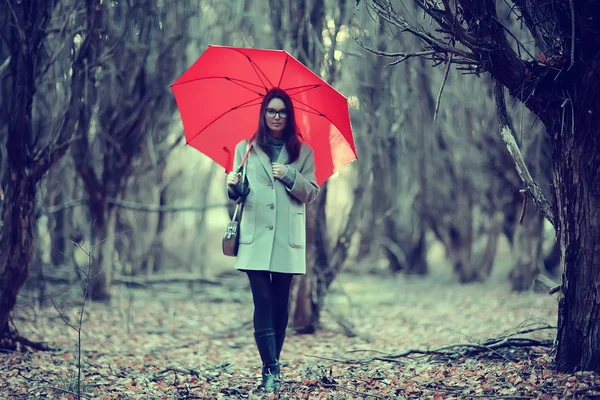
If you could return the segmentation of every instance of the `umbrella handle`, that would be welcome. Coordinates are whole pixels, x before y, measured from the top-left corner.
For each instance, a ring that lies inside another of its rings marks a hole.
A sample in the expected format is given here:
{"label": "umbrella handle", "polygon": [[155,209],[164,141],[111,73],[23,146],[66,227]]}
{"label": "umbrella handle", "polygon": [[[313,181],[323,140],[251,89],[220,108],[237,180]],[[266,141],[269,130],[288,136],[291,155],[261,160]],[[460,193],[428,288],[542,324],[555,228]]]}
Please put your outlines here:
{"label": "umbrella handle", "polygon": [[243,200],[247,197],[250,192],[250,187],[245,185],[246,177],[245,175],[246,169],[245,169],[249,153],[253,146],[254,142],[252,141],[248,146],[245,154],[240,165],[239,165],[237,169],[237,174],[242,173],[242,177],[240,181],[237,185],[233,186],[232,188],[235,193],[239,198],[238,202]]}
{"label": "umbrella handle", "polygon": [[[250,190],[248,186],[244,186],[242,181],[241,181],[236,185],[231,187],[234,193],[241,199],[245,199],[245,197],[247,197],[250,192]],[[240,188],[241,185],[241,190]]]}

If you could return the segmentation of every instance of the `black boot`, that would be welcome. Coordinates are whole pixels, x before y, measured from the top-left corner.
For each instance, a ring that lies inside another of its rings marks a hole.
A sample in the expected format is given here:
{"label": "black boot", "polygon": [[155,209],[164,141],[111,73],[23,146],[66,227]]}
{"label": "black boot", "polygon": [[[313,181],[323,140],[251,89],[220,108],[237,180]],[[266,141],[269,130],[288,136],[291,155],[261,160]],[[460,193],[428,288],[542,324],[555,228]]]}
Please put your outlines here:
{"label": "black boot", "polygon": [[279,363],[281,353],[286,336],[286,331],[285,329],[282,331],[275,331],[276,354],[276,358]]}
{"label": "black boot", "polygon": [[257,331],[254,334],[257,346],[262,362],[262,385],[264,392],[277,392],[280,387],[280,374],[279,365],[276,358],[276,350],[275,333],[273,329],[270,328]]}

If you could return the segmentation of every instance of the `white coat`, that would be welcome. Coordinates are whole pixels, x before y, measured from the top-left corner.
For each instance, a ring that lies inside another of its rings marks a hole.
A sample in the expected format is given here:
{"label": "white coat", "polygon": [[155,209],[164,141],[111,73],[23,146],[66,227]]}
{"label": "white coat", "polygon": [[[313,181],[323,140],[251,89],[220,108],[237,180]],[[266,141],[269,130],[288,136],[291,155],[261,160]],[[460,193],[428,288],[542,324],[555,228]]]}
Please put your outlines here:
{"label": "white coat", "polygon": [[[289,154],[284,144],[279,157],[279,163],[287,165],[296,170],[296,178],[293,186],[290,190],[283,182],[273,177],[270,158],[258,145],[254,145],[248,156],[246,176],[251,191],[246,199],[240,224],[240,244],[235,266],[238,270],[264,270],[275,272],[298,274],[306,274],[306,204],[314,201],[320,189],[316,182],[314,156],[312,148],[302,141],[299,159],[289,164]],[[238,166],[246,152],[248,142],[244,140],[236,145],[234,166]]]}

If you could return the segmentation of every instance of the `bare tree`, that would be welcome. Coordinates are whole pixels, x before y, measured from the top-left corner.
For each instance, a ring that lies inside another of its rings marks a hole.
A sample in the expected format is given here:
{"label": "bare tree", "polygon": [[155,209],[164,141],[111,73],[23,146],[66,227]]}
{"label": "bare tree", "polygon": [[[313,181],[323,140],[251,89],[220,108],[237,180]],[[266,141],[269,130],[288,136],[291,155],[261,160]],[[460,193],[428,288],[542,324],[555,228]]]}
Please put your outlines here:
{"label": "bare tree", "polygon": [[496,92],[500,110],[503,103],[503,87],[507,88],[512,96],[525,104],[543,123],[552,142],[554,166],[553,173],[553,192],[556,206],[547,200],[526,167],[505,113],[499,112],[501,134],[514,160],[528,197],[537,205],[540,211],[557,229],[557,238],[562,250],[563,275],[559,308],[558,343],[556,361],[558,370],[600,370],[600,305],[593,300],[600,274],[597,264],[597,243],[600,236],[600,196],[598,192],[600,172],[600,136],[597,132],[597,116],[600,110],[597,88],[600,83],[600,45],[596,39],[600,31],[600,6],[597,1],[586,0],[526,1],[516,0],[510,5],[508,16],[522,21],[535,43],[537,57],[504,25],[495,0],[474,1],[470,0],[414,1],[434,25],[432,29],[425,28],[421,21],[395,6],[402,3],[389,0],[368,0],[367,4],[392,26],[419,38],[422,45],[420,49],[382,54],[403,61],[413,57],[424,57],[438,63],[452,62],[478,73],[488,72],[499,86]]}
{"label": "bare tree", "polygon": [[[346,223],[334,238],[329,234],[326,215],[326,207],[328,187],[325,182],[317,200],[307,207],[307,274],[296,280],[292,292],[293,299],[291,308],[292,324],[298,331],[312,333],[318,329],[320,316],[327,291],[344,264],[352,236],[360,220],[359,213],[364,185],[357,185],[354,194],[354,199]],[[305,65],[324,78],[328,83],[333,84],[339,73],[336,65],[335,54],[338,49],[337,37],[340,30],[349,20],[351,9],[349,0],[338,2],[328,2],[324,0],[303,0],[295,2],[281,2],[270,0],[270,21],[274,32],[273,38],[276,46],[290,51]],[[330,46],[324,46],[323,32],[329,28]],[[332,29],[325,23],[330,22]]]}
{"label": "bare tree", "polygon": [[[37,186],[51,166],[63,156],[69,147],[73,130],[70,122],[68,101],[72,103],[78,100],[81,93],[75,85],[65,85],[69,80],[68,70],[55,62],[63,54],[70,54],[73,62],[86,59],[93,24],[78,7],[75,3],[55,1],[31,1],[25,2],[9,0],[2,4],[2,49],[9,49],[2,61],[2,120],[9,123],[2,127],[3,143],[6,147],[6,173],[2,180],[1,193],[2,229],[0,233],[0,280],[4,283],[0,289],[0,337],[10,337],[9,316],[15,304],[17,295],[27,276],[33,252],[33,237]],[[38,96],[38,89],[53,84],[55,97],[45,98]],[[90,10],[94,2],[90,0],[85,4]],[[70,94],[62,96],[63,90],[70,90]],[[53,112],[44,112],[46,106]],[[78,43],[73,40],[77,35]]]}
{"label": "bare tree", "polygon": [[[372,182],[367,193],[369,208],[365,213],[361,225],[361,241],[364,248],[382,248],[392,273],[427,274],[427,263],[425,259],[424,225],[420,222],[417,199],[424,186],[421,181],[423,175],[417,164],[421,162],[426,152],[421,149],[425,144],[421,130],[425,129],[417,115],[406,116],[410,106],[416,115],[421,107],[412,92],[418,92],[418,79],[413,79],[414,72],[407,68],[396,69],[385,67],[385,59],[370,55],[356,64],[354,73],[358,79],[358,96],[364,124],[357,132],[357,141],[361,157],[358,181],[365,185]],[[393,40],[383,24],[376,18],[371,27],[366,25],[366,21],[359,22],[363,31],[362,35],[369,45],[384,52]],[[389,85],[400,80],[404,85]],[[402,136],[400,132],[412,132]],[[368,18],[363,12],[362,19]]]}
{"label": "bare tree", "polygon": [[[174,107],[166,107],[167,102],[172,102],[167,89],[174,76],[175,68],[178,64],[174,58],[180,55],[177,50],[182,50],[184,35],[168,32],[166,26],[177,26],[179,32],[186,32],[187,21],[192,14],[186,2],[180,2],[175,6],[160,5],[156,2],[140,2],[135,4],[111,2],[107,5],[98,5],[95,12],[103,19],[98,45],[105,53],[97,55],[99,63],[87,83],[86,112],[81,114],[78,126],[81,139],[73,146],[73,158],[87,193],[92,231],[92,243],[99,243],[93,255],[92,273],[93,279],[90,284],[90,295],[92,300],[107,300],[110,296],[110,285],[116,258],[115,243],[117,232],[117,207],[106,200],[123,198],[130,177],[135,171],[135,160],[143,153],[150,122],[153,118],[170,118]],[[115,56],[107,58],[108,52],[114,52]]]}

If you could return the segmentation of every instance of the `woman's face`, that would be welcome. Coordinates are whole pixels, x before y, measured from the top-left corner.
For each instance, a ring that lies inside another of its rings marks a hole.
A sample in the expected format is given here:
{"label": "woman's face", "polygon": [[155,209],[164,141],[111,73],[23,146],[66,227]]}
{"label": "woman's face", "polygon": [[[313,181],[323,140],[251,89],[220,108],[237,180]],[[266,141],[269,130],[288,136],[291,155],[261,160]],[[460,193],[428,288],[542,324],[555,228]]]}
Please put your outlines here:
{"label": "woman's face", "polygon": [[286,126],[287,115],[287,111],[284,103],[281,99],[277,98],[273,98],[268,104],[266,109],[265,116],[267,125],[270,130],[274,133],[278,133],[283,132]]}

